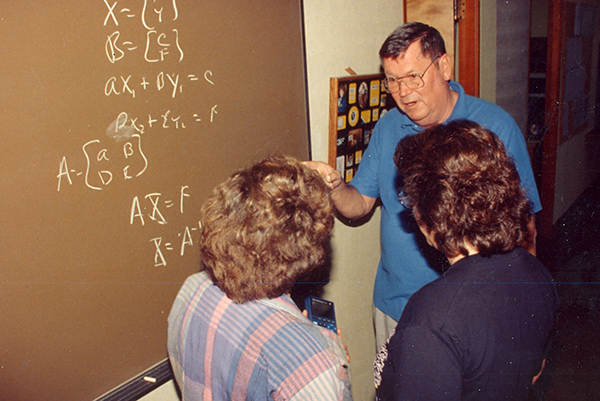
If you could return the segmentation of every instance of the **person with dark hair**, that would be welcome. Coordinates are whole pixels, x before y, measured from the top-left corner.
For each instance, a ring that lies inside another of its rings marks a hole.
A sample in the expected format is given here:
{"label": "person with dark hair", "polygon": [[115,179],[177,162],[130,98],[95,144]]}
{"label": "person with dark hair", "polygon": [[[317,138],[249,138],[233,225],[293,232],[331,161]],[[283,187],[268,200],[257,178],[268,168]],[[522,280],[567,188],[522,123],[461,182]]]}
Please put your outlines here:
{"label": "person with dark hair", "polygon": [[295,159],[287,156],[273,156],[238,171],[217,187],[201,208],[200,253],[203,271],[189,277],[179,292],[169,316],[168,350],[172,368],[184,400],[351,400],[348,360],[342,343],[336,334],[309,321],[295,305],[289,294],[297,278],[324,264],[334,222],[329,190],[319,175]]}
{"label": "person with dark hair", "polygon": [[393,157],[401,178],[400,199],[412,212],[421,231],[430,245],[444,253],[452,266],[439,278],[421,288],[409,300],[394,333],[380,351],[375,361],[375,383],[378,401],[397,400],[526,400],[529,388],[539,376],[544,365],[558,299],[550,274],[538,260],[519,245],[527,237],[531,206],[521,185],[516,167],[497,136],[474,122],[457,120],[402,139]]}
{"label": "person with dark hair", "polygon": [[[415,224],[400,217],[406,209],[398,199],[396,189],[397,172],[393,162],[393,153],[399,140],[429,127],[459,119],[473,120],[497,134],[515,161],[521,181],[535,213],[542,209],[524,137],[512,117],[500,107],[484,100],[467,95],[461,85],[452,80],[452,62],[446,51],[443,38],[435,28],[419,22],[411,22],[398,27],[384,42],[379,52],[385,76],[384,85],[398,106],[384,115],[377,123],[357,172],[348,186],[336,169],[322,162],[308,162],[309,166],[319,171],[330,187],[335,206],[339,213],[350,219],[357,219],[370,213],[376,204],[377,197],[381,199],[381,256],[375,281],[373,300],[374,308],[373,312],[377,346],[383,344],[393,330],[410,296],[425,284],[437,278],[443,267],[443,258],[423,254],[425,244],[419,243]],[[524,245],[535,255],[535,221],[532,213],[529,222],[529,234]]]}

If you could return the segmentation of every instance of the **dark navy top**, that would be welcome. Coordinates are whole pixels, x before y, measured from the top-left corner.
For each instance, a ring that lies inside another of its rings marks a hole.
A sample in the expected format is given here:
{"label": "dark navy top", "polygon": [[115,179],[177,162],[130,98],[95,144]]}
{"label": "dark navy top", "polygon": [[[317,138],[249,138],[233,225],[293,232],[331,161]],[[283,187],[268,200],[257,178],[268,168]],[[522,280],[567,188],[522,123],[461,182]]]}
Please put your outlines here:
{"label": "dark navy top", "polygon": [[547,348],[558,300],[551,276],[539,261],[522,248],[517,248],[509,253],[487,257],[473,255],[458,261],[443,275],[417,292],[410,298],[395,332],[381,349],[375,362],[378,400],[445,400],[525,400],[534,375],[539,373]]}

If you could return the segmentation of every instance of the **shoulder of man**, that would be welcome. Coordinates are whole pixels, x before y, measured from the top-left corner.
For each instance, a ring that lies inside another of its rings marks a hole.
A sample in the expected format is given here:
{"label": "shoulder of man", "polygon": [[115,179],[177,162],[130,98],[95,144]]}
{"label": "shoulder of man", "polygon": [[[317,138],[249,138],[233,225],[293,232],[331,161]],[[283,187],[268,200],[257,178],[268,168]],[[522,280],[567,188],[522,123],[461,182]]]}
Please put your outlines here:
{"label": "shoulder of man", "polygon": [[453,119],[468,119],[477,122],[489,129],[492,126],[506,127],[506,125],[518,129],[514,118],[505,110],[500,106],[487,100],[472,96],[465,93],[461,85],[454,81],[450,81],[450,85],[451,89],[459,93],[458,103],[455,107],[455,111],[451,117]]}
{"label": "shoulder of man", "polygon": [[466,97],[468,119],[476,121],[480,120],[482,125],[486,124],[486,123],[499,125],[508,123],[517,126],[513,116],[500,106],[487,100],[467,95],[465,95]]}

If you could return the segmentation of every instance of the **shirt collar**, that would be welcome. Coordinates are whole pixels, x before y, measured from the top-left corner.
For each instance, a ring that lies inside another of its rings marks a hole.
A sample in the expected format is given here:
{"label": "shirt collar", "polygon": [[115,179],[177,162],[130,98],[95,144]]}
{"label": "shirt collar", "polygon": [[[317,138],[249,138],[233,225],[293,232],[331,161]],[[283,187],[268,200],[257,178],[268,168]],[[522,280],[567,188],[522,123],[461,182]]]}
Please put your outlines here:
{"label": "shirt collar", "polygon": [[458,98],[453,110],[450,116],[444,123],[446,123],[456,119],[464,118],[466,107],[466,98],[464,89],[458,82],[450,80],[449,83],[450,89],[458,93]]}
{"label": "shirt collar", "polygon": [[299,309],[294,302],[288,295],[285,294],[281,296],[276,298],[267,298],[259,299],[257,302],[261,303],[270,307],[277,309],[282,310],[302,320],[303,316]]}

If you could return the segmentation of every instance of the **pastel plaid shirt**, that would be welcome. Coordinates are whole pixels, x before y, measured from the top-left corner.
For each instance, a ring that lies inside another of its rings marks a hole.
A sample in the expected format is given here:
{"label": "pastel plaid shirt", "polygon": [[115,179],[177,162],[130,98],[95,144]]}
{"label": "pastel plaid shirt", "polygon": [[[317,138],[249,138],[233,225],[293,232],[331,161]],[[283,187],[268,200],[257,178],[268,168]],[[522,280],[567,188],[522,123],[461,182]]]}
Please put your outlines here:
{"label": "pastel plaid shirt", "polygon": [[352,400],[348,367],[345,352],[339,339],[333,332],[316,326],[303,316],[290,297],[285,295],[274,299],[263,299],[242,304],[235,304],[214,284],[204,271],[188,278],[179,292],[169,316],[169,336],[168,345],[170,361],[184,400],[320,400]]}

